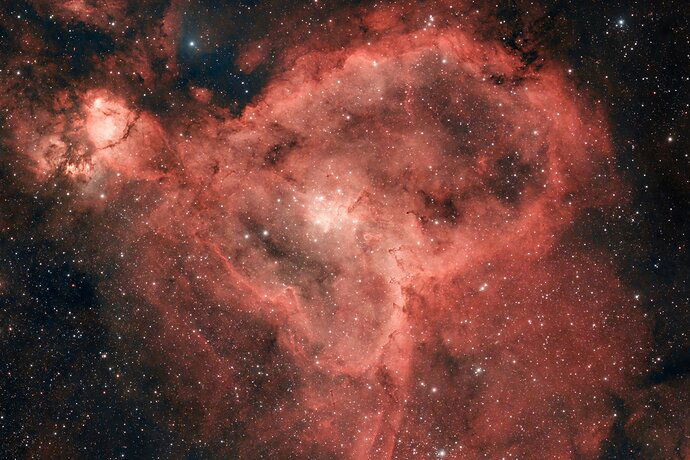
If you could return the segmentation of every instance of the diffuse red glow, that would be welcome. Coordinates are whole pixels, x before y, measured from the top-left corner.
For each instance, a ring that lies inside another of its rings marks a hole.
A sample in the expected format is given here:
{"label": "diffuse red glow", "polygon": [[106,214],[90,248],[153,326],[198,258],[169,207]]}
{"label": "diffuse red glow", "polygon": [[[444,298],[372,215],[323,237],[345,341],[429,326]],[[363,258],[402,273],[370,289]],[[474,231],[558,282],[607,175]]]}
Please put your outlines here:
{"label": "diffuse red glow", "polygon": [[[479,36],[475,19],[454,17],[442,5],[417,28],[401,22],[397,14],[377,11],[361,18],[379,37],[369,42],[355,35],[345,47],[316,47],[322,36],[283,51],[283,66],[256,100],[235,117],[211,103],[210,89],[199,89],[180,112],[164,120],[129,101],[132,94],[106,82],[76,91],[35,117],[26,114],[13,121],[14,147],[31,158],[37,181],[64,174],[81,194],[78,204],[97,213],[126,216],[113,229],[114,243],[92,248],[118,260],[120,252],[128,255],[106,291],[116,299],[124,289],[155,326],[143,359],[175,376],[167,389],[202,439],[221,439],[243,433],[226,451],[254,458],[259,453],[317,458],[334,454],[352,458],[413,458],[420,455],[451,458],[595,456],[615,423],[617,400],[636,408],[635,380],[643,369],[648,324],[608,262],[565,238],[582,211],[623,201],[626,190],[615,175],[604,114],[573,88],[564,69],[547,59],[538,69],[527,66],[501,44]],[[240,59],[249,71],[267,55],[250,45]],[[64,9],[80,15],[85,5],[72,1]],[[128,324],[126,328],[147,331],[149,324]]]}

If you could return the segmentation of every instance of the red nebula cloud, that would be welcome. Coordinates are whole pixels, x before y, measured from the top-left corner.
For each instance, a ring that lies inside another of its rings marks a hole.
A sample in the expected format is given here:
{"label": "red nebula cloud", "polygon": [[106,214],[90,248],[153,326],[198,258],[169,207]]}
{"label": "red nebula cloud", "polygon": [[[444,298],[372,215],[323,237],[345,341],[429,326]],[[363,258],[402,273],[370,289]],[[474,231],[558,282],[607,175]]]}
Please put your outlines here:
{"label": "red nebula cloud", "polygon": [[[212,89],[195,88],[184,109],[165,119],[128,101],[132,94],[105,83],[81,90],[61,103],[60,114],[20,119],[14,125],[14,147],[31,158],[37,180],[63,174],[82,192],[81,205],[108,216],[116,243],[93,247],[122,266],[102,288],[108,297],[135,299],[131,318],[112,327],[146,336],[142,359],[171,375],[165,391],[185,412],[187,435],[211,442],[225,454],[355,458],[596,456],[615,424],[620,404],[638,410],[643,399],[635,384],[645,370],[648,324],[605,256],[586,252],[571,236],[576,217],[589,208],[605,207],[625,199],[626,189],[615,175],[605,114],[572,86],[565,70],[547,59],[538,67],[529,67],[500,43],[481,36],[474,21],[440,6],[431,14],[416,15],[404,24],[395,10],[366,13],[361,19],[378,37],[368,42],[353,34],[346,47],[316,46],[323,37],[285,47],[278,68],[261,94],[236,117],[212,104]],[[248,47],[238,58],[248,73],[259,65],[269,51]],[[85,2],[70,2],[63,7],[73,15],[90,15]]]}

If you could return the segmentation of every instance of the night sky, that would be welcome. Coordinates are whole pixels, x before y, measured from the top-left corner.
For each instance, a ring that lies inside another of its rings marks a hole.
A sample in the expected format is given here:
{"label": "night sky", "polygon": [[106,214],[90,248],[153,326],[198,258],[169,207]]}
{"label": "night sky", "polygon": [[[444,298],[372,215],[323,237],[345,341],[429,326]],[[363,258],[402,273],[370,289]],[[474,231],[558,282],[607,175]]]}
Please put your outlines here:
{"label": "night sky", "polygon": [[687,1],[457,0],[379,1],[309,0],[2,0],[0,12],[0,458],[476,459],[480,458],[689,459],[690,455],[690,6]]}

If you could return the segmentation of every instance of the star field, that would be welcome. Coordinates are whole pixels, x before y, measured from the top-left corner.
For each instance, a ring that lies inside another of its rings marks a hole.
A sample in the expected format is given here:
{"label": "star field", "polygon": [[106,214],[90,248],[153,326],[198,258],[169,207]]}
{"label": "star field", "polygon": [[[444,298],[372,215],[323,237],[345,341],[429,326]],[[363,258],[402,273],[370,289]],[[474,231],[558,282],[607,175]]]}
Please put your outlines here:
{"label": "star field", "polygon": [[433,458],[685,458],[690,456],[688,410],[689,385],[688,117],[690,72],[689,7],[681,2],[470,1],[302,2],[181,0],[11,1],[0,6],[0,339],[0,456],[4,458],[319,458],[384,459]]}

